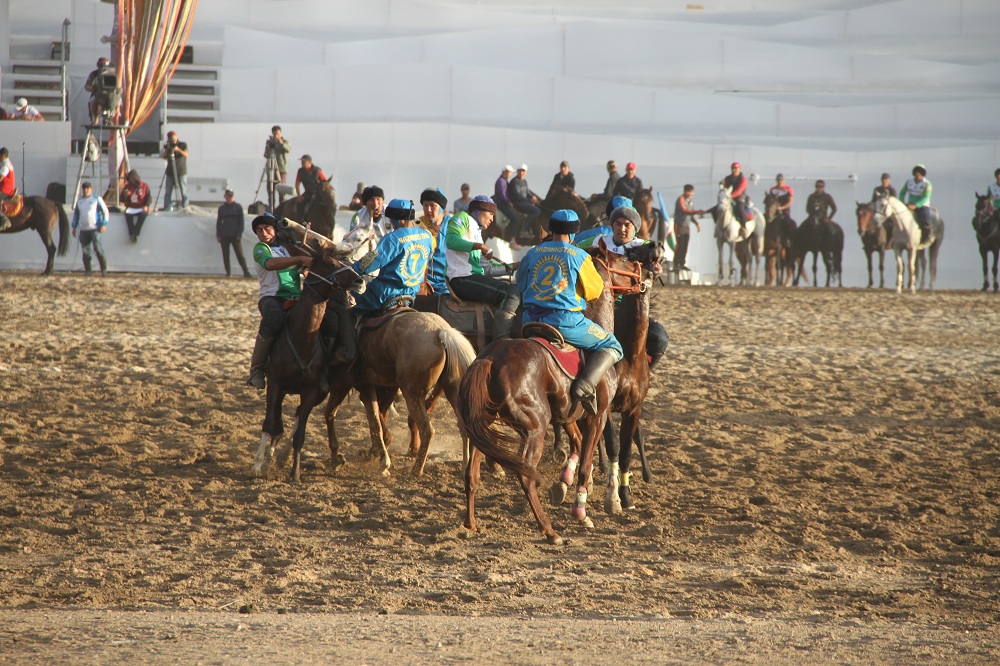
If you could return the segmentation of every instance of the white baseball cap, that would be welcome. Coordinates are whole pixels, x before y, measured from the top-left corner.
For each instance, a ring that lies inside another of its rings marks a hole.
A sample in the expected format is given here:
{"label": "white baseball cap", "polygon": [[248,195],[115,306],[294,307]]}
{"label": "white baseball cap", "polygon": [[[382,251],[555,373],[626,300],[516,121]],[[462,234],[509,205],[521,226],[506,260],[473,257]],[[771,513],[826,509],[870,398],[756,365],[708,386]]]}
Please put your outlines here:
{"label": "white baseball cap", "polygon": [[503,170],[507,172],[514,173],[515,171],[514,167],[513,166],[508,164],[507,166],[506,164]]}
{"label": "white baseball cap", "polygon": [[522,170],[527,171],[528,169],[528,165],[523,163],[518,169],[518,170]]}
{"label": "white baseball cap", "polygon": [[16,109],[20,110],[25,108],[28,104],[26,98],[22,97],[16,100]]}

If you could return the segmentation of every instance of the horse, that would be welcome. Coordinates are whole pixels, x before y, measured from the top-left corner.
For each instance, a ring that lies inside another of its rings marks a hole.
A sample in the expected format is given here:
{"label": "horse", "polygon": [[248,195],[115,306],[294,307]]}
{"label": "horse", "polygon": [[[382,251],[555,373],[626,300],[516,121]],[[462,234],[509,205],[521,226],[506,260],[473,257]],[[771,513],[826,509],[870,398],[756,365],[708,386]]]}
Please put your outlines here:
{"label": "horse", "polygon": [[976,234],[983,267],[983,284],[982,291],[987,291],[989,286],[989,254],[993,254],[993,290],[995,294],[1000,288],[1000,283],[998,283],[998,257],[1000,257],[1000,210],[994,208],[991,195],[980,195],[976,192],[977,200],[972,224]]}
{"label": "horse", "polygon": [[[327,397],[327,389],[322,386],[328,367],[320,339],[320,326],[326,310],[327,301],[336,289],[363,289],[364,280],[342,259],[354,250],[351,246],[338,247],[327,239],[286,218],[279,221],[279,231],[290,253],[313,256],[313,261],[298,302],[288,313],[284,327],[272,346],[267,365],[266,409],[260,444],[251,470],[255,478],[266,476],[275,449],[283,436],[282,403],[287,394],[298,394],[300,398],[291,446],[294,453],[290,481],[297,483],[301,480],[301,451],[304,441],[307,420],[313,408]],[[289,452],[286,447],[279,457],[279,467],[283,465]]]}
{"label": "horse", "polygon": [[[731,285],[736,270],[733,264],[733,257],[736,256],[741,266],[741,284],[747,284],[749,277],[749,264],[751,259],[757,258],[752,284],[756,285],[759,266],[759,259],[763,250],[764,221],[760,211],[751,206],[753,213],[753,219],[746,222],[743,228],[737,219],[733,210],[731,194],[732,188],[720,185],[717,205],[710,210],[716,223],[715,235],[719,254],[718,282],[723,282],[723,245],[729,245],[730,249],[728,278]],[[745,248],[741,249],[737,246],[750,240]]]}
{"label": "horse", "polygon": [[[63,256],[67,253],[70,234],[70,226],[67,214],[63,206],[41,196],[26,196],[21,198],[21,205],[18,210],[16,199],[4,201],[4,211],[9,217],[11,225],[0,233],[15,233],[33,228],[39,235],[47,250],[47,260],[43,275],[51,275],[56,254]],[[53,230],[58,226],[59,233],[58,247],[53,239]]]}
{"label": "horse", "polygon": [[469,459],[467,438],[459,412],[459,385],[467,369],[475,358],[476,353],[469,341],[438,315],[405,308],[390,311],[377,327],[366,328],[363,319],[358,344],[358,359],[346,373],[332,371],[329,378],[331,390],[325,413],[332,458],[335,467],[344,463],[335,429],[336,413],[352,387],[358,390],[366,410],[373,453],[379,456],[383,475],[388,476],[392,464],[387,447],[391,439],[387,427],[388,413],[397,391],[401,391],[407,406],[411,436],[411,453],[416,456],[412,471],[414,476],[422,475],[434,431],[429,419],[427,398],[431,394],[444,393],[456,415],[463,444],[463,461]]}
{"label": "horse", "polygon": [[540,202],[539,207],[542,211],[536,219],[544,225],[555,211],[565,209],[573,210],[579,217],[581,231],[598,226],[599,221],[588,206],[586,201],[572,190],[566,187],[559,187],[550,191],[544,200]]}
{"label": "horse", "polygon": [[856,214],[859,235],[862,241],[864,251],[866,255],[869,278],[868,288],[872,288],[874,283],[873,278],[873,267],[872,260],[873,254],[878,253],[878,266],[880,277],[879,288],[884,288],[884,253],[889,247],[889,240],[891,236],[891,224],[884,220],[882,224],[877,223],[875,219],[875,208],[873,203],[866,203],[856,202]]}
{"label": "horse", "polygon": [[304,195],[287,200],[279,205],[273,214],[278,219],[287,218],[298,220],[304,224],[308,224],[311,229],[328,238],[332,238],[335,224],[335,218],[337,207],[334,190],[329,180],[319,182],[316,192],[303,212],[299,215],[299,202],[303,200]]}
{"label": "horse", "polygon": [[765,197],[764,202],[765,209],[764,214],[765,221],[764,252],[766,259],[766,272],[765,285],[769,286],[773,284],[787,286],[791,283],[795,261],[793,245],[797,224],[786,214],[779,213],[778,208],[780,204],[779,198],[769,192]]}
{"label": "horse", "polygon": [[[907,253],[907,264],[909,268],[909,291],[916,292],[916,272],[918,260],[918,253],[921,253],[921,264],[927,260],[922,256],[922,250],[929,249],[930,259],[930,277],[929,288],[933,290],[933,283],[936,276],[936,261],[944,233],[944,223],[937,214],[933,216],[931,231],[925,241],[921,242],[921,230],[913,214],[903,202],[894,196],[877,199],[875,203],[876,215],[891,221],[893,230],[891,244],[896,257],[897,269],[897,292],[901,293],[903,289],[904,271],[903,252]],[[924,282],[922,274],[920,286],[922,290]]]}
{"label": "horse", "polygon": [[646,240],[651,239],[658,225],[662,223],[662,214],[660,210],[653,205],[652,186],[647,188],[638,190],[633,200],[633,206],[639,214],[641,223],[639,228],[636,232],[636,237]]}
{"label": "horse", "polygon": [[[539,477],[537,467],[543,451],[546,431],[549,425],[565,424],[573,445],[573,452],[560,477],[567,486],[571,482],[575,466],[578,480],[576,500],[572,513],[585,526],[594,526],[586,514],[587,491],[597,442],[600,437],[617,381],[617,372],[612,368],[597,387],[597,412],[593,415],[574,405],[570,395],[571,381],[561,370],[548,352],[536,341],[521,338],[497,341],[485,348],[469,368],[461,383],[461,416],[472,445],[470,459],[465,469],[466,511],[465,527],[476,532],[475,497],[480,481],[480,466],[484,456],[494,460],[503,467],[516,473],[540,529],[551,544],[562,544],[563,540],[554,529],[541,504],[538,494]],[[606,283],[600,297],[587,306],[588,316],[606,330],[611,330],[614,318],[614,290],[629,294],[645,287],[639,274],[640,267],[622,256],[610,252],[602,245],[590,251],[597,269]]]}
{"label": "horse", "polygon": [[827,273],[826,285],[828,288],[835,275],[839,286],[842,286],[842,258],[844,243],[844,234],[842,228],[830,219],[821,219],[817,216],[816,211],[812,211],[807,218],[796,230],[794,246],[795,250],[795,273],[792,285],[798,286],[800,278],[804,276],[806,258],[809,253],[813,253],[813,286],[818,287],[818,272],[817,267],[818,259],[822,257]]}

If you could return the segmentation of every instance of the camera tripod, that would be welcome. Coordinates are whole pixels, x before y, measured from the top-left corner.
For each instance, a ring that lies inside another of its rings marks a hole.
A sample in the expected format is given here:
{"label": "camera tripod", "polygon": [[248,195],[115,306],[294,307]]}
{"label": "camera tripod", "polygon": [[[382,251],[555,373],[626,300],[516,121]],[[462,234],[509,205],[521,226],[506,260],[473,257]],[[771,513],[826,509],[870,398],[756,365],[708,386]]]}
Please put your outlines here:
{"label": "camera tripod", "polygon": [[[174,210],[179,204],[183,206],[183,198],[184,194],[180,188],[180,183],[177,172],[175,157],[173,151],[168,154],[168,158],[172,180],[174,186],[171,191],[171,201],[164,208],[167,210]],[[160,195],[163,189],[167,174],[165,170],[161,180],[154,203],[160,201]],[[176,198],[179,194],[180,200]],[[170,147],[168,143],[165,147]]]}
{"label": "camera tripod", "polygon": [[[130,170],[129,159],[126,141],[126,133],[129,127],[128,125],[91,124],[86,126],[87,130],[87,135],[83,143],[84,149],[81,153],[81,161],[73,196],[72,201],[76,202],[80,194],[80,189],[83,178],[87,160],[87,147],[93,138],[100,148],[104,129],[110,130],[112,135],[109,145],[113,142],[117,150],[122,152],[122,159],[126,173]],[[117,169],[114,169],[115,173],[114,181],[115,195],[114,205],[118,205],[120,197],[120,180]],[[101,192],[100,174],[95,192]],[[95,129],[98,133],[98,138],[94,137]],[[98,153],[97,162],[102,158]],[[111,153],[109,146],[109,158]]]}
{"label": "camera tripod", "polygon": [[271,145],[271,138],[269,137],[266,144],[265,158],[265,162],[254,197],[254,201],[257,201],[260,189],[265,180],[267,185],[268,211],[273,212],[275,209],[275,193],[278,180],[277,158]]}

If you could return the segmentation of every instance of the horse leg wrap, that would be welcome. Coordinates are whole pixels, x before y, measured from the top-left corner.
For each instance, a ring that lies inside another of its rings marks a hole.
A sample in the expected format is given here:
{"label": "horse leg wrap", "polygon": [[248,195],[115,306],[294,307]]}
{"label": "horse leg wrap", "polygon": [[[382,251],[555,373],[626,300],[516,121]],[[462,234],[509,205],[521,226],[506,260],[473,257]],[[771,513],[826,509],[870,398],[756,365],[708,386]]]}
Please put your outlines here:
{"label": "horse leg wrap", "polygon": [[621,503],[623,509],[631,509],[635,507],[635,504],[631,494],[630,486],[630,482],[632,474],[630,471],[622,475],[622,481],[620,486],[618,489],[618,493]]}
{"label": "horse leg wrap", "polygon": [[564,468],[561,477],[561,481],[567,485],[571,485],[573,483],[577,468],[579,463],[577,454],[571,455]]}

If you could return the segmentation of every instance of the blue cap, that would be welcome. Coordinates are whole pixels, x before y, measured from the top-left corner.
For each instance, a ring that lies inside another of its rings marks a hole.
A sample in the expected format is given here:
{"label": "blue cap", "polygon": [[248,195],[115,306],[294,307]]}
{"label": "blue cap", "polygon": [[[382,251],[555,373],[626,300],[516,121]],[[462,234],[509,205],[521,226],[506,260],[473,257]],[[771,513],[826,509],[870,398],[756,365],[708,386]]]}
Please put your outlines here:
{"label": "blue cap", "polygon": [[605,212],[606,216],[610,217],[612,211],[621,207],[633,207],[633,203],[631,199],[620,195],[615,195],[608,204]]}

